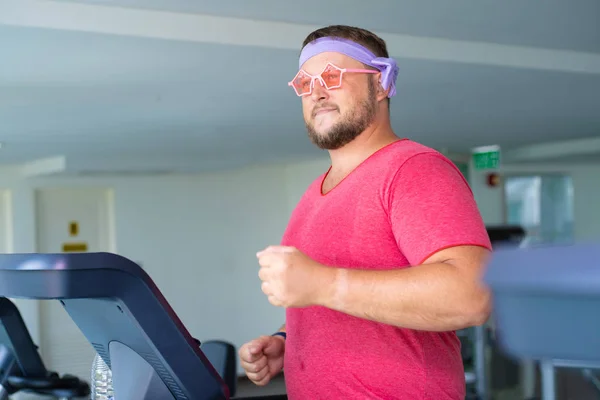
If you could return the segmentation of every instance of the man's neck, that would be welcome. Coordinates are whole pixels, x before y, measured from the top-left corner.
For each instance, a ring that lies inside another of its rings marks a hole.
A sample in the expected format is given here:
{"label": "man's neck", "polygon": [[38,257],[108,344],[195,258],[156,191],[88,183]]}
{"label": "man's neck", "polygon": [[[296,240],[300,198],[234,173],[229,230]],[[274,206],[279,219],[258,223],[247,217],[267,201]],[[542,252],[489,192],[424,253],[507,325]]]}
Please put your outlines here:
{"label": "man's neck", "polygon": [[389,144],[398,140],[398,136],[394,133],[389,125],[385,126],[374,126],[367,129],[351,142],[339,149],[330,151],[331,165],[331,171],[336,173],[345,175],[350,172],[377,151]]}

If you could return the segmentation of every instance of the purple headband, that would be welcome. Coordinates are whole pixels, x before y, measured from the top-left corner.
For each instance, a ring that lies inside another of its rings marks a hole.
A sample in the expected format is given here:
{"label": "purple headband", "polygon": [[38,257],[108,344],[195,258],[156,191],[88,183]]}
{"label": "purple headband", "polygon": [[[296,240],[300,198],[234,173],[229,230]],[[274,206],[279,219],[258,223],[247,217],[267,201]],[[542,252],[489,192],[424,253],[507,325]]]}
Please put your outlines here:
{"label": "purple headband", "polygon": [[395,82],[397,78],[399,69],[395,60],[391,58],[377,57],[369,50],[363,46],[352,41],[342,38],[324,37],[315,40],[305,46],[301,53],[299,61],[299,69],[309,59],[314,56],[323,52],[336,52],[344,54],[364,64],[368,65],[381,71],[381,83],[385,90],[389,89],[388,97],[393,97],[396,93]]}

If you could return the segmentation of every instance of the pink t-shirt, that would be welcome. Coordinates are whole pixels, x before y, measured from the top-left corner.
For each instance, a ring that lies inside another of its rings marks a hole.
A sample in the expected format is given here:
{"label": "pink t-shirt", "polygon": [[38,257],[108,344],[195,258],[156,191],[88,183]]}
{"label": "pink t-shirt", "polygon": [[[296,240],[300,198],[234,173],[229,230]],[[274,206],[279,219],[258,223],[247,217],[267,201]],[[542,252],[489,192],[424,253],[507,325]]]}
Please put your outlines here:
{"label": "pink t-shirt", "polygon": [[[321,186],[325,173],[311,184],[294,211],[283,239],[283,245],[294,246],[319,262],[329,266],[378,270],[419,265],[432,254],[442,249],[459,245],[476,245],[491,248],[489,238],[471,191],[462,175],[452,162],[434,150],[409,140],[400,140],[383,148],[366,160],[329,193],[322,195]],[[284,369],[288,396],[291,400],[358,399],[462,400],[465,396],[465,381],[459,341],[455,332],[426,332],[399,328],[358,318],[322,307],[286,309],[287,336]]]}

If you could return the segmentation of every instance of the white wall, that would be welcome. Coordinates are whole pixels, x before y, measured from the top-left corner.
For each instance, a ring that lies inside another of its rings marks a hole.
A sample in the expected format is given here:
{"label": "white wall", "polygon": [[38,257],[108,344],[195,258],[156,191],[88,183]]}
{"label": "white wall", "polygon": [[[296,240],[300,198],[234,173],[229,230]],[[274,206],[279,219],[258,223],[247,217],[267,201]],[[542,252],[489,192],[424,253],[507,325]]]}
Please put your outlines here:
{"label": "white wall", "polygon": [[[575,241],[589,241],[600,240],[600,164],[579,165],[567,164],[523,164],[521,165],[505,165],[498,171],[501,175],[508,174],[564,173],[570,175],[573,181],[574,201],[574,227]],[[487,186],[485,177],[487,172],[477,171],[471,168],[470,173],[472,189],[485,222],[489,224],[504,224],[504,207],[502,185],[492,188]]]}

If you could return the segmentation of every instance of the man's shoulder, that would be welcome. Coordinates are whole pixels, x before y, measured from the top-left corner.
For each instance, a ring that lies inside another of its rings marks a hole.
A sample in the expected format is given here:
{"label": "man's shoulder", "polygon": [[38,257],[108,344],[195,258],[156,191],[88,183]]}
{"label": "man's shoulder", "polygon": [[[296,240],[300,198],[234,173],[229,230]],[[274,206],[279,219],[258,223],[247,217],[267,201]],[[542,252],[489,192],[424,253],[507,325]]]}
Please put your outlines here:
{"label": "man's shoulder", "polygon": [[439,151],[423,144],[408,139],[404,139],[393,143],[384,149],[382,156],[378,160],[378,164],[384,165],[391,175],[395,175],[408,164],[415,165],[416,163],[420,167],[426,168],[438,166],[445,166],[454,167],[454,163]]}
{"label": "man's shoulder", "polygon": [[388,151],[385,153],[385,157],[394,164],[402,164],[413,157],[423,155],[430,155],[436,157],[440,157],[444,158],[443,154],[437,150],[415,141],[408,139],[403,139],[389,145]]}

